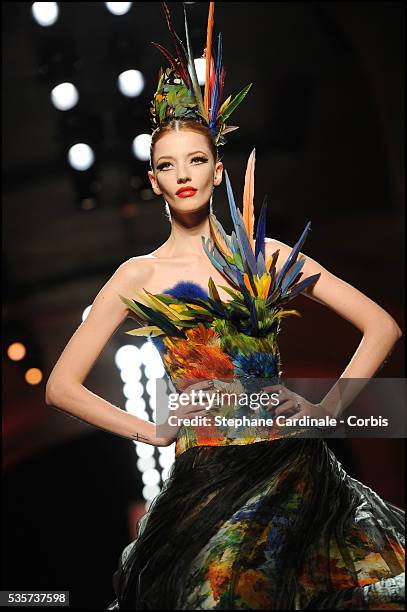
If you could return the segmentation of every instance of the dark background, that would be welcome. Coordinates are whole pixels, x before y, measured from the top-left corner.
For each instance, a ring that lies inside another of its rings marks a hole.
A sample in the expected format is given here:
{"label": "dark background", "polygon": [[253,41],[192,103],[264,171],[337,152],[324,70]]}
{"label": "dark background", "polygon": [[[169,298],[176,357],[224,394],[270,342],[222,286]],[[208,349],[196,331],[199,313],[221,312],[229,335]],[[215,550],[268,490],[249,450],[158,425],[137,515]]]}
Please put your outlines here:
{"label": "dark background", "polygon": [[[133,505],[141,499],[141,485],[132,442],[85,425],[45,405],[45,384],[52,367],[81,320],[82,313],[118,266],[130,257],[151,252],[166,240],[170,231],[162,200],[148,194],[147,163],[134,160],[129,147],[137,132],[150,132],[148,110],[162,60],[151,40],[173,49],[159,2],[135,3],[125,16],[112,16],[101,2],[61,2],[59,22],[48,28],[39,27],[30,16],[31,2],[3,2],[3,29],[3,504],[2,589],[69,589],[73,608],[103,609],[114,596],[111,580],[121,551],[130,540]],[[267,192],[269,199],[267,235],[293,245],[309,219],[313,225],[303,251],[385,308],[404,330],[404,30],[404,2],[230,2],[215,4],[215,32],[223,32],[226,79],[224,97],[252,81],[255,85],[232,119],[241,128],[230,135],[221,155],[237,195],[242,189],[246,162],[252,148],[256,147],[256,211]],[[285,320],[280,346],[286,376],[336,377],[342,373],[361,340],[359,331],[324,307],[301,296],[295,304],[304,316]],[[389,500],[404,507],[403,471],[404,439],[328,440],[347,471]],[[116,350],[128,341],[127,322],[110,341],[85,384],[94,392],[123,408],[122,382],[113,361]],[[95,147],[97,164],[81,177],[69,170],[65,154],[73,137],[84,134]],[[49,102],[51,87],[63,75],[77,84],[81,97],[78,107],[67,113],[58,112]],[[118,72],[128,67],[139,68],[146,77],[146,88],[139,98],[125,100],[114,86]],[[195,57],[202,53],[205,43],[208,2],[188,5]],[[399,342],[378,377],[404,377],[403,342]],[[8,341],[23,338],[30,350],[24,363],[11,363],[4,354]],[[217,190],[213,208],[227,231],[231,229],[224,185]],[[45,375],[40,385],[28,386],[22,377],[27,364],[40,367]],[[181,3],[170,3],[176,30],[184,38]],[[80,203],[94,183],[95,209],[83,210]]]}

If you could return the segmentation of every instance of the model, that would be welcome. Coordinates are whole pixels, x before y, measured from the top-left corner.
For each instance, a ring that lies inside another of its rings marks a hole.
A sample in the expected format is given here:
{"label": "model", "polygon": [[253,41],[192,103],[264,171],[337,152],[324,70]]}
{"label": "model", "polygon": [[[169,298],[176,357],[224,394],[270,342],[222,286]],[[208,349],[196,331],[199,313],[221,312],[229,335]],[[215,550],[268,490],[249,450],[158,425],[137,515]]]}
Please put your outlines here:
{"label": "model", "polygon": [[[155,445],[176,444],[176,458],[163,488],[139,523],[139,535],[121,554],[113,582],[117,598],[107,609],[266,609],[270,610],[331,609],[404,609],[404,512],[346,473],[321,436],[307,434],[308,424],[288,431],[274,424],[259,427],[242,418],[249,412],[236,403],[208,411],[209,398],[219,389],[276,391],[279,405],[261,407],[261,415],[307,417],[319,420],[339,414],[347,405],[339,406],[334,391],[316,405],[281,385],[281,364],[277,338],[282,317],[295,314],[288,304],[299,292],[326,305],[363,332],[363,339],[341,378],[359,380],[373,377],[402,335],[396,322],[380,306],[300,252],[310,227],[308,222],[294,249],[265,235],[267,205],[264,201],[254,232],[254,150],[250,155],[246,171],[242,214],[237,206],[227,172],[225,178],[234,231],[228,236],[210,208],[214,189],[222,183],[223,167],[217,148],[225,142],[225,134],[237,128],[225,123],[249,91],[250,84],[234,97],[221,101],[225,74],[222,64],[222,39],[219,33],[215,58],[212,42],[215,4],[210,2],[206,46],[206,79],[203,97],[196,76],[185,15],[186,46],[174,31],[168,6],[163,2],[165,17],[174,42],[175,56],[158,44],[171,66],[161,71],[151,109],[153,128],[149,177],[155,194],[164,196],[171,223],[171,237],[153,253],[125,261],[97,295],[88,316],[70,340],[47,383],[47,401],[81,419],[117,435]],[[175,424],[155,425],[117,408],[84,388],[83,382],[115,329],[130,315],[140,326],[129,334],[149,337],[160,352],[168,375],[178,393],[205,392],[208,400],[180,405]],[[208,414],[241,418],[235,427],[232,420],[203,421]]]}

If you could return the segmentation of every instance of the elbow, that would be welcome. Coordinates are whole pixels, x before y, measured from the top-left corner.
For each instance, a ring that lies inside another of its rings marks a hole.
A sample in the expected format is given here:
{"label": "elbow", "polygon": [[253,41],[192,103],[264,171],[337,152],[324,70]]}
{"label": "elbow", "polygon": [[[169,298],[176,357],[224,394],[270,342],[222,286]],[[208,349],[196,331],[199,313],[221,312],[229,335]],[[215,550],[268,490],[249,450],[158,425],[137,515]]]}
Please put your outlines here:
{"label": "elbow", "polygon": [[46,405],[51,406],[57,406],[59,393],[58,388],[55,382],[49,379],[46,386],[45,395],[45,401]]}
{"label": "elbow", "polygon": [[395,344],[403,335],[403,333],[401,329],[398,325],[396,321],[391,317],[389,317],[383,322],[383,326],[387,333],[393,338]]}
{"label": "elbow", "polygon": [[364,328],[362,333],[371,335],[379,336],[387,339],[395,344],[403,335],[402,331],[395,320],[390,316],[384,316],[380,318],[380,319]]}
{"label": "elbow", "polygon": [[45,394],[45,404],[49,406],[50,406],[54,405],[53,394],[53,392],[49,386],[47,384]]}

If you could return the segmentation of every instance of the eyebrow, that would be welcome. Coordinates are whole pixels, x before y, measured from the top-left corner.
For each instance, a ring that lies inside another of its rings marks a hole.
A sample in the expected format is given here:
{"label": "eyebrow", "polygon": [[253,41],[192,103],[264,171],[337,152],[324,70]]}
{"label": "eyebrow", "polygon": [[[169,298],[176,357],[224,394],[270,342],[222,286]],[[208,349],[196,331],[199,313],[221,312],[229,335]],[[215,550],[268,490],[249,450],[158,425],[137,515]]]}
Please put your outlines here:
{"label": "eyebrow", "polygon": [[[188,154],[187,157],[193,155],[197,153],[201,153],[207,156],[209,154],[202,152],[204,151],[197,150],[199,151],[195,151]],[[169,159],[174,159],[174,157],[168,155],[164,155],[159,158],[156,163],[158,164],[159,160],[164,158]]]}

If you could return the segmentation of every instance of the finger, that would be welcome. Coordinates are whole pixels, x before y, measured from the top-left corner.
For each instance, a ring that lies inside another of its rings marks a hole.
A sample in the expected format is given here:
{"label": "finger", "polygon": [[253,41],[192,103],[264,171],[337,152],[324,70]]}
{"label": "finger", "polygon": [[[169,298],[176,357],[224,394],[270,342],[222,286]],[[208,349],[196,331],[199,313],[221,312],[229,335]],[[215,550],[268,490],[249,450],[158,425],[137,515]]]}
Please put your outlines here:
{"label": "finger", "polygon": [[209,405],[203,405],[201,406],[191,406],[191,408],[186,411],[186,414],[201,413],[199,414],[206,413],[209,411]]}
{"label": "finger", "polygon": [[197,383],[195,383],[187,387],[184,391],[186,393],[190,393],[190,391],[195,390],[197,391],[202,390],[214,390],[214,385],[213,381],[209,380],[207,381],[201,381]]}
{"label": "finger", "polygon": [[201,380],[191,385],[190,386],[191,389],[195,388],[196,389],[205,388],[210,387],[208,388],[213,388],[214,386],[214,381],[211,379],[203,379],[205,380]]}
{"label": "finger", "polygon": [[282,385],[268,385],[270,386],[263,387],[263,391],[270,391],[268,390],[275,392],[281,391],[282,387],[283,389]]}
{"label": "finger", "polygon": [[283,402],[275,411],[275,416],[278,416],[282,414],[285,414],[291,411],[297,405],[290,399],[288,400]]}
{"label": "finger", "polygon": [[[269,410],[273,411],[274,410],[278,410],[278,408],[282,406],[285,402],[293,400],[290,397],[283,394],[280,395],[278,395],[278,398],[274,398],[269,401],[267,405]],[[276,405],[276,399],[278,399],[278,403]]]}

